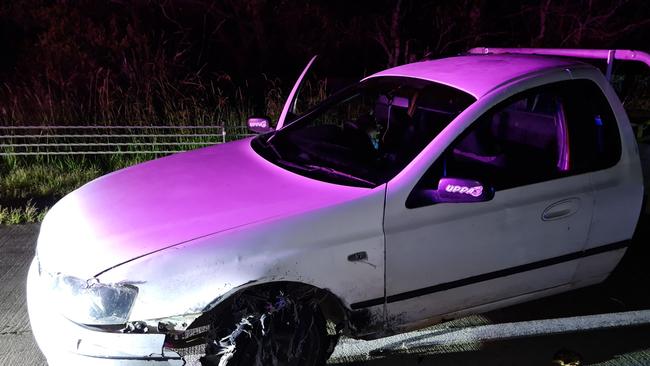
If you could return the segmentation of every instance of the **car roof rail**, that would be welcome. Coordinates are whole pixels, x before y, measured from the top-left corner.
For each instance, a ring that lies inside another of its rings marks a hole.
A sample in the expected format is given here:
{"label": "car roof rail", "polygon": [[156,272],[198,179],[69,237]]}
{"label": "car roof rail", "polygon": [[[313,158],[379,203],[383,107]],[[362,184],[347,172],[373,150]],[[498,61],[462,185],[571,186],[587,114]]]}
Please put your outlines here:
{"label": "car roof rail", "polygon": [[612,72],[614,60],[636,61],[641,62],[650,68],[650,54],[642,51],[635,50],[613,49],[572,49],[550,48],[502,48],[480,47],[476,47],[466,51],[470,54],[515,54],[538,55],[554,56],[569,57],[587,59],[594,59],[605,60],[607,63],[606,77],[608,81],[611,81]]}

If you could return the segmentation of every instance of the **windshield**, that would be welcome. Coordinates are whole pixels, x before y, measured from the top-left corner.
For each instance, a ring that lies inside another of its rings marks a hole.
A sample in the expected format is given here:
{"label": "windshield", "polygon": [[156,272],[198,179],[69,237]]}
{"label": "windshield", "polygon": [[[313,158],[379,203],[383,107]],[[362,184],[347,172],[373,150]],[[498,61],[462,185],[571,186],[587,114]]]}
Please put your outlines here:
{"label": "windshield", "polygon": [[424,80],[400,77],[378,77],[361,82],[336,94],[311,110],[296,118],[281,130],[256,137],[252,144],[254,149],[266,159],[281,167],[314,179],[352,186],[375,187],[388,181],[398,173],[445,127],[462,111],[476,100],[469,94],[448,86]]}

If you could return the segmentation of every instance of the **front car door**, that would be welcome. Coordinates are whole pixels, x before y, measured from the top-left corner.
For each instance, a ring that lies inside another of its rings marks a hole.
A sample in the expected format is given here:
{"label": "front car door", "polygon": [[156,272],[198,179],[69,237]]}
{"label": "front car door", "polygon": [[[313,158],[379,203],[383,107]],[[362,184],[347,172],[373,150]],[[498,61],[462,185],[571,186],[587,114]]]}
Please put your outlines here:
{"label": "front car door", "polygon": [[[406,198],[402,187],[388,185],[384,227],[386,238],[386,298],[389,326],[397,327],[432,318],[444,317],[462,310],[476,311],[565,290],[573,278],[581,252],[585,245],[591,221],[594,199],[588,175],[574,170],[571,154],[571,138],[561,92],[569,81],[562,81],[528,89],[509,97],[478,117],[467,128],[448,139],[450,144],[441,145],[437,138],[426,152],[436,157]],[[487,189],[494,188],[495,194],[491,201],[466,203],[444,203],[418,198],[417,192],[436,190],[441,178],[460,178],[480,182]],[[450,131],[464,122],[456,120],[445,131],[449,137]]]}

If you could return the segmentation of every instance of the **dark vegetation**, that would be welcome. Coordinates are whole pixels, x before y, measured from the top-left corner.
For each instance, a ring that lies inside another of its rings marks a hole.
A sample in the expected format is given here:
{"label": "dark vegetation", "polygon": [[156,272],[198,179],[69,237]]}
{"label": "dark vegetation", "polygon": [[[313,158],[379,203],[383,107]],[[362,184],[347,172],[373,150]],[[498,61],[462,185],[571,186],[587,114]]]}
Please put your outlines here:
{"label": "dark vegetation", "polygon": [[[306,93],[306,104],[312,104],[346,84],[383,68],[425,58],[456,54],[474,46],[624,48],[648,50],[650,35],[650,3],[644,0],[520,0],[507,2],[494,0],[367,0],[351,1],[227,0],[214,2],[205,0],[126,1],[4,0],[0,3],[0,125],[208,125],[241,126],[249,114],[264,114],[276,118],[294,79],[312,54],[321,55]],[[19,158],[0,157],[0,222],[20,222],[29,199],[36,212],[94,176],[151,157],[147,156],[125,158],[119,157]],[[649,81],[645,78],[615,80],[626,93],[626,105],[642,122],[650,118],[644,111],[650,110]]]}
{"label": "dark vegetation", "polygon": [[216,2],[199,0],[151,1],[69,1],[24,0],[4,1],[0,8],[0,39],[3,55],[0,59],[0,120],[3,124],[78,123],[174,123],[193,122],[241,124],[227,117],[239,111],[274,112],[299,70],[312,54],[321,54],[319,78],[328,80],[330,89],[383,68],[431,56],[455,54],[475,45],[510,46],[621,48],[647,48],[650,35],[650,3],[642,0],[587,0],[571,1],[525,0],[514,1],[476,0],[421,1],[407,0],[313,1],[229,0]]}

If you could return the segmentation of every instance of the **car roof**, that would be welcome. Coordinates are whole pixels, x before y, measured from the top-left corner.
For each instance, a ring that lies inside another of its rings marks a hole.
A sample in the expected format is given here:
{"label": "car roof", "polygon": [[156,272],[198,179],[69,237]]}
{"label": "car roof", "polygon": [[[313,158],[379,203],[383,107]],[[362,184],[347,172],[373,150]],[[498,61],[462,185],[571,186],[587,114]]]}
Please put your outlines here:
{"label": "car roof", "polygon": [[576,60],[539,56],[500,54],[498,55],[475,55],[459,56],[408,64],[381,71],[370,76],[366,79],[384,76],[392,76],[409,77],[427,80],[451,86],[469,93],[478,99],[498,86],[523,76],[543,70],[561,68],[584,64]]}

